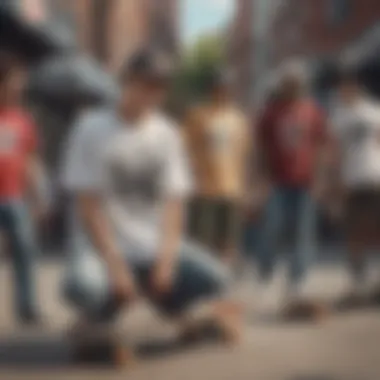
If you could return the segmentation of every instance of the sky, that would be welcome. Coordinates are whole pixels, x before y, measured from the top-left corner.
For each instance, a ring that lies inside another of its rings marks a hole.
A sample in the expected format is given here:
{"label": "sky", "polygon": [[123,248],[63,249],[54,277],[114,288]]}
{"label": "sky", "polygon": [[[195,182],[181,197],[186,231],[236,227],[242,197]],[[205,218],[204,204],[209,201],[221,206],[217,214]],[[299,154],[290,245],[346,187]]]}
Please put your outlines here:
{"label": "sky", "polygon": [[185,44],[190,44],[196,40],[199,35],[210,30],[214,30],[226,24],[232,15],[234,7],[234,0],[182,0],[182,31]]}

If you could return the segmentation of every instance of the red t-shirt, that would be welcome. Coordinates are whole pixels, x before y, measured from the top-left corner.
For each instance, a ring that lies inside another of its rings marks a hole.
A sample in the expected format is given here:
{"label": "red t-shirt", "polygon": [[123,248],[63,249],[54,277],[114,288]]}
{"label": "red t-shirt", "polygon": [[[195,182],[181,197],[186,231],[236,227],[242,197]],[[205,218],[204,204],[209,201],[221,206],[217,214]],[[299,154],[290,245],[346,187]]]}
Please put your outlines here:
{"label": "red t-shirt", "polygon": [[29,116],[23,110],[12,108],[0,110],[0,200],[6,200],[22,196],[25,191],[26,166],[28,155],[32,153],[36,148],[36,135],[34,125]]}
{"label": "red t-shirt", "polygon": [[322,112],[316,104],[311,100],[299,100],[292,102],[277,101],[270,104],[265,111],[258,126],[260,142],[263,146],[268,162],[272,177],[276,184],[285,186],[300,187],[308,186],[314,174],[319,148],[326,137],[326,129],[325,118]]}

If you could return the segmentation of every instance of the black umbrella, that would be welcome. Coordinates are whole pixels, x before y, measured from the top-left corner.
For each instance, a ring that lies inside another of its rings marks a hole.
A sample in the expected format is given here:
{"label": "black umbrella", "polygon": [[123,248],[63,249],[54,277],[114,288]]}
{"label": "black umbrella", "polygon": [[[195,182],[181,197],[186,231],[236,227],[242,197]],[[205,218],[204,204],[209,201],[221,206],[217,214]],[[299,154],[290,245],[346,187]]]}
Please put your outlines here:
{"label": "black umbrella", "polygon": [[75,49],[75,40],[68,29],[60,23],[51,21],[35,24],[28,23],[20,14],[15,7],[10,6],[8,2],[2,2],[0,1],[0,46],[9,50],[21,56],[29,63],[36,63],[50,56],[60,54],[64,54]]}
{"label": "black umbrella", "polygon": [[76,105],[82,103],[98,104],[99,103],[112,103],[118,98],[118,88],[110,75],[92,60],[88,57],[72,55],[71,56],[57,57],[47,60],[36,68],[31,74],[29,90],[30,95],[45,101],[56,102],[63,105]]}

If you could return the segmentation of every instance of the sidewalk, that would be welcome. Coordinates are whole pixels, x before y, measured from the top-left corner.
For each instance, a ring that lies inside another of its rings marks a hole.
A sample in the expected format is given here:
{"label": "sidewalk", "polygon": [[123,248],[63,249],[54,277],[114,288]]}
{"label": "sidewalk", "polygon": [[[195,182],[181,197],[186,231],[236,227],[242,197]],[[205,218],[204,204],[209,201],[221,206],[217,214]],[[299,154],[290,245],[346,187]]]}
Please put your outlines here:
{"label": "sidewalk", "polygon": [[[249,326],[242,346],[233,350],[222,347],[199,347],[186,352],[161,351],[160,356],[154,349],[147,354],[137,368],[126,374],[88,369],[73,369],[68,366],[69,348],[61,335],[72,316],[69,310],[58,298],[58,286],[61,276],[60,264],[52,262],[41,265],[39,283],[44,312],[49,324],[47,331],[32,333],[26,333],[19,330],[12,320],[9,304],[9,290],[10,272],[6,264],[0,267],[0,380],[23,379],[47,380],[74,379],[82,380],[113,379],[143,380],[147,379],[164,380],[257,380],[380,380],[379,344],[380,340],[380,311],[375,310],[332,317],[322,325],[284,325],[261,319],[263,309],[254,292],[252,283],[244,282],[239,286],[239,295],[250,307]],[[151,344],[170,342],[172,335],[170,327],[142,305],[123,316],[123,329],[131,344],[141,346],[145,341]],[[334,297],[344,291],[345,283],[344,271],[334,268],[318,270],[312,277],[309,286],[311,292],[327,298]],[[281,278],[280,274],[268,293],[269,303],[275,306],[278,300]],[[21,363],[25,365],[25,369],[20,368]],[[6,364],[9,369],[2,370]]]}

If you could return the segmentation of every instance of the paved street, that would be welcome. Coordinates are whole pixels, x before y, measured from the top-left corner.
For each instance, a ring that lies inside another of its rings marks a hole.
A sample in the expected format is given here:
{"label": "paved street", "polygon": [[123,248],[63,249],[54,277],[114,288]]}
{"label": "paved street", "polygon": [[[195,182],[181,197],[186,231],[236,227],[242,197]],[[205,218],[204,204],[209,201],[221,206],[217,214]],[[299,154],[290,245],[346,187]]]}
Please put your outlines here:
{"label": "paved street", "polygon": [[[202,347],[180,352],[172,349],[171,343],[172,332],[169,326],[160,320],[144,305],[138,306],[122,319],[126,337],[143,351],[141,362],[135,368],[123,373],[100,369],[77,369],[70,365],[70,349],[61,334],[72,318],[67,307],[58,301],[58,285],[61,278],[61,271],[58,263],[43,264],[40,271],[39,282],[44,311],[48,323],[47,330],[42,332],[25,332],[18,329],[12,320],[9,293],[10,270],[4,263],[0,270],[0,367],[0,379],[58,380],[63,379],[116,379],[143,380],[147,379],[202,380],[253,380],[380,380],[380,311],[370,310],[334,316],[319,325],[302,324],[286,325],[275,321],[271,316],[278,305],[280,290],[283,286],[281,272],[263,298],[258,298],[258,290],[250,280],[238,285],[237,294],[249,307],[248,327],[242,346],[232,350],[224,347]],[[332,299],[343,293],[347,283],[342,269],[330,268],[316,270],[308,285],[308,291],[327,299]]]}

